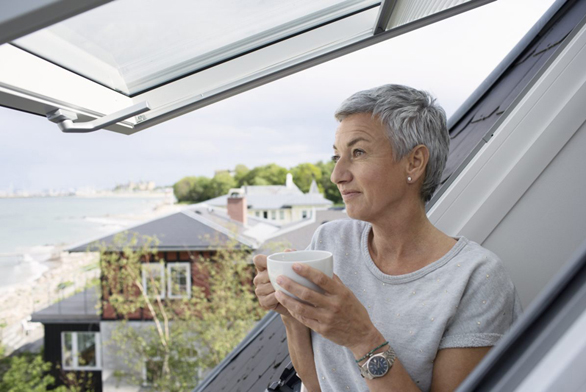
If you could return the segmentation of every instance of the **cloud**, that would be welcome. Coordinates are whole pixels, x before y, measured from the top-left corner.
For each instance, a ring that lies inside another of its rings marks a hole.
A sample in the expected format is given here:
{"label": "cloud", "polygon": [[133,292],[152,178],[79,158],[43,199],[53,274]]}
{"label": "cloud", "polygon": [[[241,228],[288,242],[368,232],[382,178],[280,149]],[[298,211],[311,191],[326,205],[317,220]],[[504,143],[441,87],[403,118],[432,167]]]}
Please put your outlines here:
{"label": "cloud", "polygon": [[477,9],[306,70],[190,113],[130,136],[101,131],[89,134],[62,134],[56,126],[42,117],[0,108],[0,165],[0,190],[12,185],[31,189],[76,187],[90,184],[101,187],[109,187],[128,180],[150,179],[160,184],[171,184],[186,175],[213,175],[214,170],[232,168],[240,162],[250,167],[273,162],[289,167],[301,163],[329,159],[336,125],[332,114],[341,101],[356,91],[387,83],[402,83],[430,91],[451,115],[500,61],[554,0],[499,0]]}

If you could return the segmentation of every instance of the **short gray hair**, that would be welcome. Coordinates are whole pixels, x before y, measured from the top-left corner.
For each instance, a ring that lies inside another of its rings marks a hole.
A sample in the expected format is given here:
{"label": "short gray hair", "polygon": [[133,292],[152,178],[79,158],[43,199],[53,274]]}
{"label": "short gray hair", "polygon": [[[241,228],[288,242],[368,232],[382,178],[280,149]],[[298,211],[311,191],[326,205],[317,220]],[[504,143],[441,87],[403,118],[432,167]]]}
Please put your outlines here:
{"label": "short gray hair", "polygon": [[422,144],[429,149],[429,161],[426,168],[425,176],[420,195],[424,202],[429,201],[440,182],[449,151],[449,136],[447,128],[445,111],[438,105],[430,94],[407,86],[389,84],[371,89],[358,92],[346,99],[335,112],[335,118],[340,122],[350,115],[361,113],[371,113],[373,117],[379,118],[386,129],[396,161],[400,160],[410,152],[416,146]]}

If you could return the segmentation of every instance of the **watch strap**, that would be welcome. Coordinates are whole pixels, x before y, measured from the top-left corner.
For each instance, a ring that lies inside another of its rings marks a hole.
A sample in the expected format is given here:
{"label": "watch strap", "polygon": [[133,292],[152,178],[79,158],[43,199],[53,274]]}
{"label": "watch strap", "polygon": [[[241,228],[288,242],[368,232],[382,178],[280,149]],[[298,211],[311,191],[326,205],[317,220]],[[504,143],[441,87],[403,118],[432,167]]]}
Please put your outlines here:
{"label": "watch strap", "polygon": [[[371,355],[365,363],[361,365],[358,365],[362,377],[371,380],[386,375],[393,365],[396,359],[396,355],[391,346],[389,349],[381,353],[377,354]],[[382,357],[386,359],[388,364],[388,370],[382,375],[376,376],[371,374],[368,368],[368,364],[372,357]]]}

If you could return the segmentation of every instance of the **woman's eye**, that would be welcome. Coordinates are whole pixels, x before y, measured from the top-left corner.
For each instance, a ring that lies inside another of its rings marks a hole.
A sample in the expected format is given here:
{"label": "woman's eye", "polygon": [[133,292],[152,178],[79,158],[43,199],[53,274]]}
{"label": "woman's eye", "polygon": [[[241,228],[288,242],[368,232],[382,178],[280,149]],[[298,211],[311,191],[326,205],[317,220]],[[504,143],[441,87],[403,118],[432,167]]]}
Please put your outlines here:
{"label": "woman's eye", "polygon": [[332,161],[335,162],[339,162],[337,161],[341,158],[337,155],[333,155],[331,158]]}
{"label": "woman's eye", "polygon": [[355,150],[353,150],[353,157],[358,157],[364,154],[364,151],[357,149]]}

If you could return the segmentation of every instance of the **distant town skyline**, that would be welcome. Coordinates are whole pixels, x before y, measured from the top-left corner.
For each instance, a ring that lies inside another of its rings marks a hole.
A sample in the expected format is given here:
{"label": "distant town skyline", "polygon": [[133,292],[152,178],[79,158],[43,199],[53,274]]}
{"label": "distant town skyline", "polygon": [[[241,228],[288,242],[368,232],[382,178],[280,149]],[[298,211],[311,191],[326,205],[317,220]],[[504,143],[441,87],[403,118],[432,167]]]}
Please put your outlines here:
{"label": "distant town skyline", "polygon": [[132,181],[148,180],[162,186],[171,185],[185,176],[195,175],[213,176],[215,170],[233,169],[239,163],[250,168],[269,163],[275,163],[288,168],[303,162],[328,161],[337,124],[333,117],[334,110],[341,101],[356,91],[388,83],[404,84],[429,91],[445,109],[449,118],[555,0],[499,0],[476,9],[293,75],[182,116],[130,136],[104,131],[88,134],[65,134],[43,117],[0,107],[0,131],[3,139],[0,145],[0,191],[6,191],[10,187],[31,191],[88,187],[111,190],[116,184]]}

